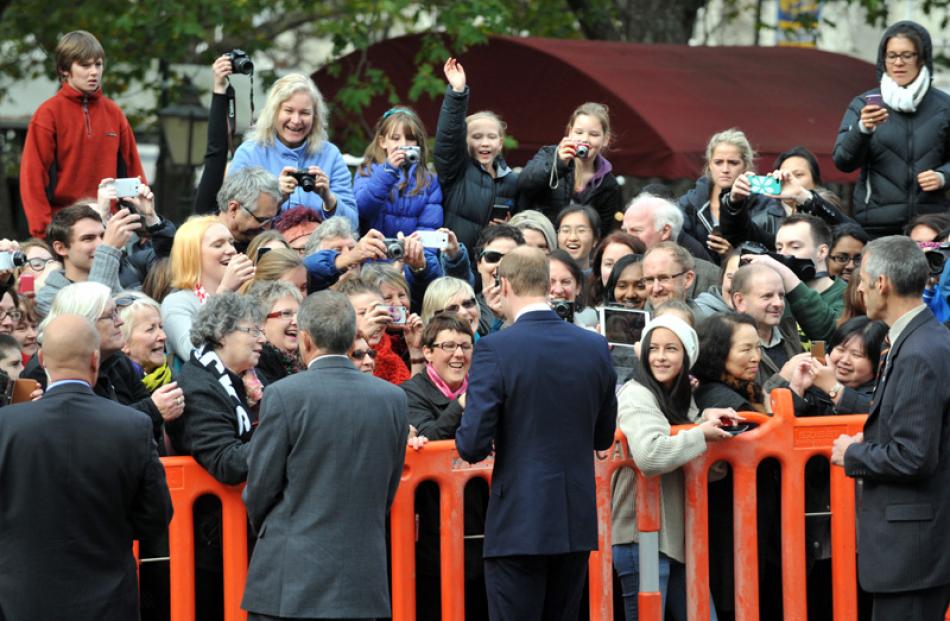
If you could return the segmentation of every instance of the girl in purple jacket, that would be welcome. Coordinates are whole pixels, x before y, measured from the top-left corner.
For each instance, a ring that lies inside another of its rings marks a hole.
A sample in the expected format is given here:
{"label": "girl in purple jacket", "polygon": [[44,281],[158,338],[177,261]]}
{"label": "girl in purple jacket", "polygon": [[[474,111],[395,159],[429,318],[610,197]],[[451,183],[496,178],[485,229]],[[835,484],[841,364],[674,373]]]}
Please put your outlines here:
{"label": "girl in purple jacket", "polygon": [[395,237],[400,232],[407,236],[419,229],[435,230],[443,226],[442,192],[436,176],[427,169],[428,150],[425,129],[418,115],[411,109],[402,106],[392,108],[383,114],[376,125],[373,138],[365,152],[363,162],[358,169],[354,181],[361,233],[375,228],[387,237]]}

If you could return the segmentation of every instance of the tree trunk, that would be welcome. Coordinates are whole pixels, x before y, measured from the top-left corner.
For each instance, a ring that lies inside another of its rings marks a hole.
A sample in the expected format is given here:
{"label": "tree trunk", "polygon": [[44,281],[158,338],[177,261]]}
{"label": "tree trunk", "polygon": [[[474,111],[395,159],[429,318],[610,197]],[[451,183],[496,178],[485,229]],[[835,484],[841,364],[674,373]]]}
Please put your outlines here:
{"label": "tree trunk", "polygon": [[616,0],[621,9],[621,14],[624,24],[626,41],[640,43],[654,43],[687,44],[692,36],[697,16],[697,11],[706,4],[704,0]]}
{"label": "tree trunk", "polygon": [[590,39],[623,41],[641,43],[660,43],[687,44],[692,36],[698,9],[705,5],[705,0],[611,0],[567,0],[567,4],[576,17],[585,36]]}

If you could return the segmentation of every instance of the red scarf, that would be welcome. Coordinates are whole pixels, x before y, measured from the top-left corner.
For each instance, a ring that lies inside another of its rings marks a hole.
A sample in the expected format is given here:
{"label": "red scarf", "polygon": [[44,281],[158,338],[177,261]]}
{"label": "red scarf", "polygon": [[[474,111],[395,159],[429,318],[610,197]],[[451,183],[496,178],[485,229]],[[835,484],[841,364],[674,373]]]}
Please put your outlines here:
{"label": "red scarf", "polygon": [[455,400],[467,391],[468,383],[467,374],[458,389],[454,390],[444,381],[432,365],[429,362],[426,366],[426,370],[428,377],[444,396],[452,400]]}
{"label": "red scarf", "polygon": [[400,356],[393,351],[392,346],[391,338],[388,334],[384,332],[381,339],[377,345],[372,348],[378,352],[375,365],[374,376],[385,380],[398,386],[410,378],[410,371]]}
{"label": "red scarf", "polygon": [[209,296],[205,289],[200,283],[196,283],[194,288],[194,292],[199,302],[199,305],[203,305],[207,300]]}

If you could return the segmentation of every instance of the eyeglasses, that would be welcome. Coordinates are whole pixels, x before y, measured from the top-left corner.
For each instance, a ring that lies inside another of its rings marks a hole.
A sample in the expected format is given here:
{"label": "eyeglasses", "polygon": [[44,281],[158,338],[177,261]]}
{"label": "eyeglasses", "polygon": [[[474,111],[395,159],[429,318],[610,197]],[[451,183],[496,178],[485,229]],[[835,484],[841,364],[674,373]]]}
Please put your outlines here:
{"label": "eyeglasses", "polygon": [[685,270],[676,274],[670,275],[664,275],[653,277],[644,277],[642,280],[645,286],[651,286],[655,283],[665,287],[671,284],[672,280],[686,274],[690,270]]}
{"label": "eyeglasses", "polygon": [[245,205],[241,204],[241,208],[254,218],[257,223],[265,227],[270,225],[277,215],[263,218],[256,215],[253,211]]}
{"label": "eyeglasses", "polygon": [[844,265],[850,262],[853,262],[855,266],[860,266],[862,258],[862,254],[857,254],[851,255],[844,253],[837,253],[839,254],[830,255],[828,259],[835,263]]}
{"label": "eyeglasses", "polygon": [[375,360],[378,354],[377,350],[368,349],[366,350],[353,350],[349,356],[355,360],[361,360],[368,355],[371,359]]}
{"label": "eyeglasses", "polygon": [[38,258],[27,259],[27,263],[32,270],[38,272],[44,271],[47,266],[52,263],[57,263],[56,259],[48,258]]}
{"label": "eyeglasses", "polygon": [[264,332],[261,328],[257,327],[245,327],[239,326],[235,328],[235,330],[243,332],[255,338],[259,338],[263,336]]}
{"label": "eyeglasses", "polygon": [[118,304],[111,312],[97,317],[96,321],[110,320],[114,323],[119,322],[119,309]]}
{"label": "eyeglasses", "polygon": [[891,63],[896,63],[898,59],[899,59],[907,63],[909,63],[919,56],[916,52],[904,52],[900,53],[889,53],[885,55],[886,62]]}
{"label": "eyeglasses", "polygon": [[5,319],[10,318],[14,322],[18,322],[22,320],[23,316],[22,310],[14,309],[5,311],[0,309],[0,322],[4,321]]}
{"label": "eyeglasses", "polygon": [[487,263],[497,263],[507,254],[497,251],[482,251],[479,256],[479,260],[483,260]]}
{"label": "eyeglasses", "polygon": [[469,310],[474,309],[477,305],[477,300],[474,298],[470,298],[463,301],[459,304],[451,304],[435,312],[434,315],[439,315],[445,313],[453,313],[457,312],[462,308]]}
{"label": "eyeglasses", "polygon": [[592,229],[587,226],[579,226],[573,227],[564,225],[566,226],[561,226],[558,230],[558,234],[567,236],[573,234],[578,236],[582,236],[591,233]]}
{"label": "eyeglasses", "polygon": [[445,342],[432,344],[431,348],[439,348],[448,353],[454,353],[457,349],[461,349],[465,354],[473,349],[473,345],[470,343],[459,343],[448,341]]}
{"label": "eyeglasses", "polygon": [[266,319],[280,318],[284,320],[290,320],[296,316],[298,312],[288,309],[272,312],[266,315]]}
{"label": "eyeglasses", "polygon": [[299,247],[292,247],[290,248],[299,254],[299,255],[303,257],[307,256],[306,246],[303,246]]}

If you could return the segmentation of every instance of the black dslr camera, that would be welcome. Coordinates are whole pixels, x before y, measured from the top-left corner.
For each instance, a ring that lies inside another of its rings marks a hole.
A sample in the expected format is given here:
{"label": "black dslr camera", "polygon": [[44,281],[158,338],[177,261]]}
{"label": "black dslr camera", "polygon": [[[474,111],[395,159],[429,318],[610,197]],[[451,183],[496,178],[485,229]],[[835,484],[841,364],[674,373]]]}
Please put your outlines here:
{"label": "black dslr camera", "polygon": [[569,323],[574,323],[575,303],[564,299],[550,299],[550,305],[553,311],[563,320]]}
{"label": "black dslr camera", "polygon": [[405,246],[404,241],[394,238],[385,238],[383,241],[386,249],[387,257],[393,260],[401,260],[405,253]]}
{"label": "black dslr camera", "polygon": [[244,51],[240,49],[235,49],[225,54],[230,58],[233,73],[238,74],[243,74],[248,75],[253,74],[254,66],[248,54]]}
{"label": "black dslr camera", "polygon": [[297,180],[299,188],[306,192],[315,192],[315,177],[305,170],[297,170],[289,173],[290,176]]}
{"label": "black dslr camera", "polygon": [[743,257],[750,255],[767,255],[786,266],[803,282],[808,282],[815,279],[816,275],[816,267],[812,260],[799,258],[788,255],[783,255],[770,251],[762,244],[755,242],[744,242],[739,246],[740,250],[740,258],[739,265],[742,266],[748,264],[749,260],[743,260]]}
{"label": "black dslr camera", "polygon": [[947,258],[950,257],[950,243],[943,242],[938,244],[932,243],[919,243],[927,260],[931,277],[936,277],[942,275]]}

